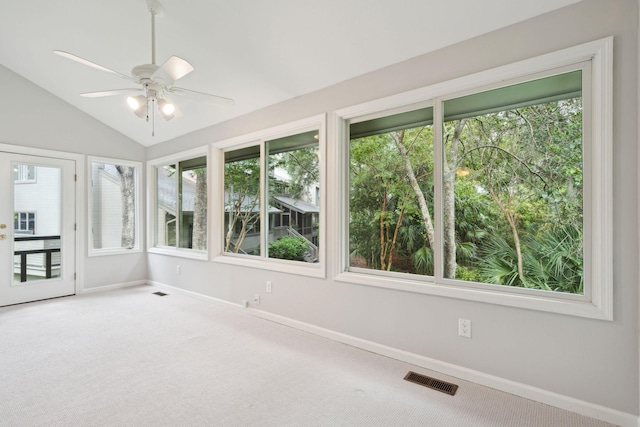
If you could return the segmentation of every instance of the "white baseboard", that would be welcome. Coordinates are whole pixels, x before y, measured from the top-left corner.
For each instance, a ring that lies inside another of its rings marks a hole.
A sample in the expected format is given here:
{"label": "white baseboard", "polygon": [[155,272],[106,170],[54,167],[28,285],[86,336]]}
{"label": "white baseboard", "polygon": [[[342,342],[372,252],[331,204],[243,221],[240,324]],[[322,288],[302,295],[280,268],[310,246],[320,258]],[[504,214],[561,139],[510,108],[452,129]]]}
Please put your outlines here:
{"label": "white baseboard", "polygon": [[251,315],[288,326],[371,352],[438,372],[542,403],[623,427],[640,427],[640,420],[638,416],[549,391],[481,372],[384,345],[327,329],[289,318],[253,308],[245,308],[242,304],[234,303],[156,282],[147,281],[148,284],[179,294],[195,298],[204,301],[227,305],[244,311]]}
{"label": "white baseboard", "polygon": [[107,291],[124,288],[135,286],[145,285],[149,283],[145,280],[139,280],[135,281],[117,284],[87,288],[83,288],[79,290],[78,294],[83,294]]}
{"label": "white baseboard", "polygon": [[160,288],[170,292],[191,297],[205,302],[210,302],[222,304],[226,306],[231,306],[235,308],[240,308],[245,309],[243,305],[234,303],[224,300],[212,297],[202,294],[175,287],[158,282],[150,281],[145,281],[146,284]]}

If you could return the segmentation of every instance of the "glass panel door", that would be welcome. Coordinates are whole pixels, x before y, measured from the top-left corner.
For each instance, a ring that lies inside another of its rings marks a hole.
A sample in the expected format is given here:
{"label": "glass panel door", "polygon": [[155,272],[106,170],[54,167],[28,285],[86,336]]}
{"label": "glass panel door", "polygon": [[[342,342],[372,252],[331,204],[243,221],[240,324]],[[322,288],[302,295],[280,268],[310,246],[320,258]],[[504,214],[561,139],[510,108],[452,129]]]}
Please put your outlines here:
{"label": "glass panel door", "polygon": [[74,186],[75,165],[74,161],[4,153],[0,153],[1,172],[0,179],[0,198],[9,202],[0,205],[0,306],[75,294],[75,205]]}

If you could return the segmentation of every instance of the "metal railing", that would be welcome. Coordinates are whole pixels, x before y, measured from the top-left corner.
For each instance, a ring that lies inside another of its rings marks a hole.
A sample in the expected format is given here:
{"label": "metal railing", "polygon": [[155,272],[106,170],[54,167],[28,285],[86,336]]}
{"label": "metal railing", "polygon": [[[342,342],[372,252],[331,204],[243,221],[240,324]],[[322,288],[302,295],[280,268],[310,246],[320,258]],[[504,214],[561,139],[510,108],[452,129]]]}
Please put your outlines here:
{"label": "metal railing", "polygon": [[305,255],[305,260],[308,262],[313,262],[317,261],[318,257],[318,247],[303,235],[296,230],[292,228],[288,228],[288,235],[295,237],[302,237],[305,241],[307,245],[307,252]]}
{"label": "metal railing", "polygon": [[[34,254],[44,254],[45,261],[44,259],[45,278],[48,279],[52,278],[53,257],[52,256],[53,253],[60,253],[61,250],[58,242],[58,247],[16,250],[13,255],[20,256],[20,282],[27,282],[27,256]],[[60,242],[60,236],[42,236],[20,235],[14,235],[14,240],[16,244],[28,241],[56,241]]]}

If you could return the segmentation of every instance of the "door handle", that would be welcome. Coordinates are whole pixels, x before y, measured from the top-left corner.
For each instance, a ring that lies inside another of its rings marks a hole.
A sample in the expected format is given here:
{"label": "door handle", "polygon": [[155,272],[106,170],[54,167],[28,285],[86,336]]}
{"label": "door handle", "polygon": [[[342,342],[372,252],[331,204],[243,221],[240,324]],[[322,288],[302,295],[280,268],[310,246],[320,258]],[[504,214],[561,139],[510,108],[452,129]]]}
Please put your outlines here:
{"label": "door handle", "polygon": [[0,229],[6,229],[7,225],[6,227],[6,224],[0,224]]}
{"label": "door handle", "polygon": [[0,240],[5,240],[7,239],[7,235],[3,234],[0,235]]}

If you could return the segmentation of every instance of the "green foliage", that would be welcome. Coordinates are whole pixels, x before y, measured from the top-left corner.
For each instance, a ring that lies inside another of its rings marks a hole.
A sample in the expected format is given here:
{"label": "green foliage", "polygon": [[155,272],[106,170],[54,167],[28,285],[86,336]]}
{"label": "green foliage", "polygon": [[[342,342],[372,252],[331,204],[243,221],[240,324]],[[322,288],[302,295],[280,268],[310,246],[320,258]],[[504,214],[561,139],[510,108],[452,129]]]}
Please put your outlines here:
{"label": "green foliage", "polygon": [[245,235],[259,224],[260,216],[259,212],[260,204],[260,158],[249,158],[225,163],[225,174],[224,178],[226,223],[227,231],[225,237],[225,251],[240,252]]}
{"label": "green foliage", "polygon": [[480,254],[479,269],[479,281],[510,286],[516,286],[561,292],[582,293],[583,289],[582,233],[579,229],[571,225],[558,225],[542,231],[539,235],[528,235],[523,243],[527,249],[525,253],[525,268],[524,281],[518,277],[515,259],[515,252],[510,244],[502,237],[494,236],[489,244],[483,247]]}
{"label": "green foliage", "polygon": [[[277,154],[270,156],[269,165],[271,172],[277,167],[281,167],[286,170],[291,179],[288,183],[288,192],[291,197],[298,199],[302,199],[308,186],[320,182],[319,171],[319,160],[318,155],[319,149],[317,145],[312,147],[304,148]],[[278,183],[270,172],[269,176],[270,194],[279,192],[274,190]]]}
{"label": "green foliage", "polygon": [[269,257],[274,258],[300,261],[304,261],[304,254],[308,246],[307,241],[302,237],[285,236],[269,244]]}
{"label": "green foliage", "polygon": [[[403,144],[407,149],[409,160],[437,228],[447,226],[436,222],[454,218],[454,234],[444,234],[444,245],[455,244],[455,278],[460,280],[574,293],[583,293],[583,181],[582,110],[580,97],[473,117],[444,123],[443,212],[434,214],[433,189],[435,184],[434,165],[433,128],[429,126],[404,130]],[[429,247],[422,215],[408,178],[408,170],[393,139],[400,130],[350,141],[349,224],[350,251],[355,259],[373,269],[386,269],[416,274],[433,274],[433,250]],[[393,265],[384,267],[381,257],[393,242]],[[447,200],[446,185],[450,183],[454,193]],[[456,242],[449,242],[450,236],[454,236]]]}
{"label": "green foliage", "polygon": [[473,281],[478,282],[482,279],[480,279],[479,271],[476,269],[468,268],[461,265],[457,265],[456,270],[456,279],[460,280],[469,281]]}

